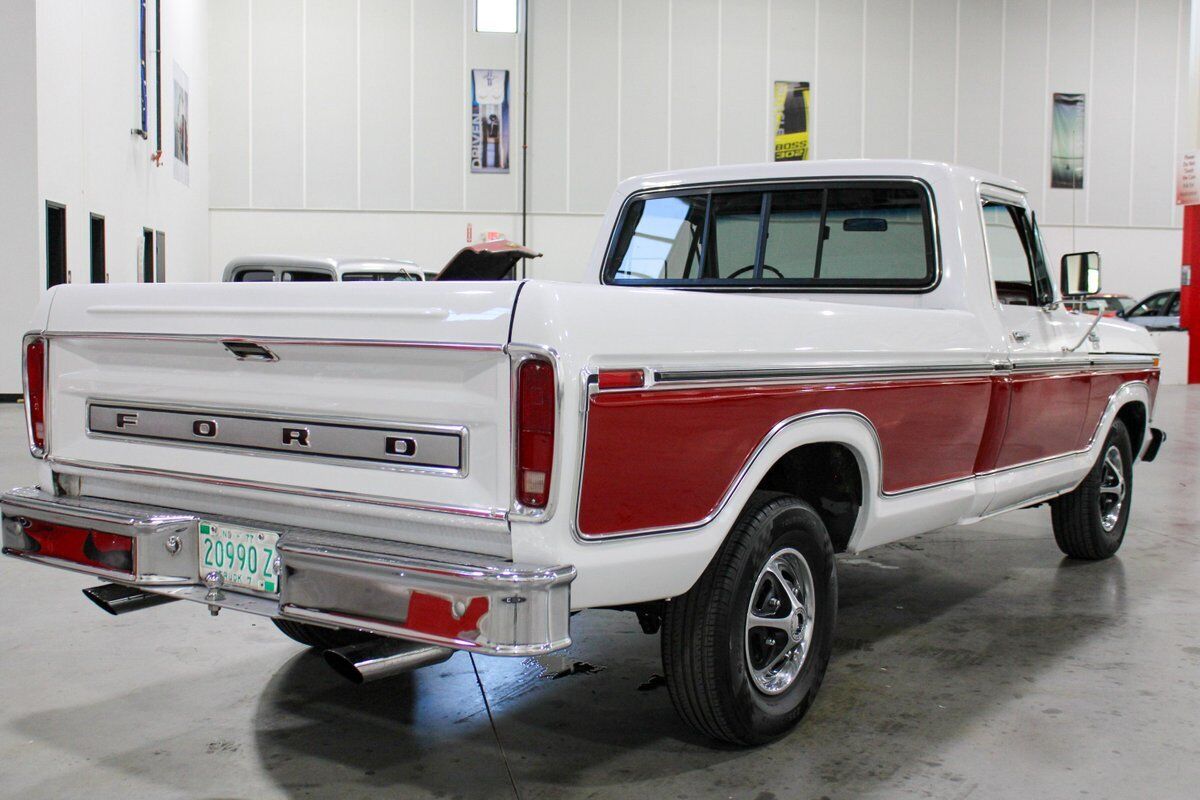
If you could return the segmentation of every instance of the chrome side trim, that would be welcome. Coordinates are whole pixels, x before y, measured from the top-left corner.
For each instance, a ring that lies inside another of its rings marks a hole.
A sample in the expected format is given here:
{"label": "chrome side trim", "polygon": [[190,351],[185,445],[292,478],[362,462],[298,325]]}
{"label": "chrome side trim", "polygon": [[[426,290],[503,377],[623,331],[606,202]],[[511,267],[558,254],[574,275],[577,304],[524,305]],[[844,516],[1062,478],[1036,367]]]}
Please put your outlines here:
{"label": "chrome side trim", "polygon": [[501,352],[504,348],[504,344],[482,343],[464,343],[375,339],[346,339],[266,336],[243,337],[218,334],[186,334],[82,331],[46,331],[39,335],[49,338],[95,339],[194,342],[222,344],[226,342],[255,344],[318,346],[379,347]]}
{"label": "chrome side trim", "polygon": [[[305,413],[287,414],[226,406],[201,407],[174,403],[149,403],[108,398],[89,398],[86,403],[85,435],[91,438],[146,444],[220,451],[314,462],[325,462],[398,472],[440,475],[459,478],[467,477],[469,470],[469,431],[465,426],[400,422]],[[458,467],[384,460],[375,457],[336,455],[332,453],[293,451],[233,442],[211,441],[199,438],[187,439],[149,433],[139,434],[95,429],[93,410],[106,408],[121,411],[159,413],[211,417],[221,425],[225,419],[274,422],[394,433],[428,434],[443,437],[455,437],[455,458]]]}
{"label": "chrome side trim", "polygon": [[439,513],[487,519],[502,520],[507,519],[507,512],[503,509],[436,504],[350,492],[291,486],[266,482],[231,479],[208,475],[169,470],[109,464],[81,460],[50,457],[45,460],[54,468],[102,472],[175,480],[241,489],[264,491],[323,500],[344,501],[423,512]]}
{"label": "chrome side trim", "polygon": [[845,381],[855,380],[934,379],[941,377],[988,377],[1003,367],[991,362],[974,363],[914,365],[845,366],[841,365],[831,366],[753,370],[736,368],[718,369],[666,369],[653,371],[654,381],[650,388],[673,389],[685,384],[721,385],[739,385],[743,384],[821,382],[833,379]]}

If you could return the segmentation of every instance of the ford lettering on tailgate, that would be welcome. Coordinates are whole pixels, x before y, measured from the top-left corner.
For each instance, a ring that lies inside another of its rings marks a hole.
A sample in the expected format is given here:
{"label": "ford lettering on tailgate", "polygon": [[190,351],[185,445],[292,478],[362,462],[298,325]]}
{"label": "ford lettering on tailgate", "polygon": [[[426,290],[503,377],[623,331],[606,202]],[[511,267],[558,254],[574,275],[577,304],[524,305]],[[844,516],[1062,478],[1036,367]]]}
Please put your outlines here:
{"label": "ford lettering on tailgate", "polygon": [[157,407],[91,401],[88,405],[88,432],[92,435],[134,440],[150,440],[308,457],[367,462],[373,465],[402,467],[460,475],[465,473],[465,429],[448,426],[400,425],[391,427],[377,423],[342,420],[293,418],[260,414]]}

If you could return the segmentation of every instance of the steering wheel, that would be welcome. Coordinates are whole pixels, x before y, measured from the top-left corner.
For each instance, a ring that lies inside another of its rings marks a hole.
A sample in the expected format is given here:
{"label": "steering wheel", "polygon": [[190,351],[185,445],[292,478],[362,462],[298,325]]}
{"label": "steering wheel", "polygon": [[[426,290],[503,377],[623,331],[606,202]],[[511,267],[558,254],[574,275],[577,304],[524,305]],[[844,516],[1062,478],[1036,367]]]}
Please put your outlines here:
{"label": "steering wheel", "polygon": [[[753,271],[756,266],[752,264],[739,269],[738,269],[726,276],[727,279],[732,279],[748,271]],[[764,263],[761,267],[765,270],[769,270],[774,273],[777,278],[784,279],[784,277],[780,271],[772,266]]]}

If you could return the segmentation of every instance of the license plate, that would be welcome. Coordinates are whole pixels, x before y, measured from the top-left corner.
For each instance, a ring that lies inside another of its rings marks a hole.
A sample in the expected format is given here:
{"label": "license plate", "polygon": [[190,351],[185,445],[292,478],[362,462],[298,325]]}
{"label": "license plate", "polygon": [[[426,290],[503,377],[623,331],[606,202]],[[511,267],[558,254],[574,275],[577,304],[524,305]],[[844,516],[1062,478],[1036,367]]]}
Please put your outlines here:
{"label": "license plate", "polygon": [[278,580],[273,563],[276,556],[277,533],[204,521],[199,523],[199,556],[201,577],[214,570],[222,575],[225,587],[247,589],[274,594],[278,591]]}

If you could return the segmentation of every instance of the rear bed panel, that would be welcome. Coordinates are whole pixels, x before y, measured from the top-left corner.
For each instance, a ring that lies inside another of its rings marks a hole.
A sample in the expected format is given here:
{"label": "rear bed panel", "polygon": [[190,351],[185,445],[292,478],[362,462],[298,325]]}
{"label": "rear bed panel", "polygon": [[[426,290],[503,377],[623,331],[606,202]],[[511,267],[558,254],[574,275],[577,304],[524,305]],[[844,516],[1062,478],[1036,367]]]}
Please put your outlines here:
{"label": "rear bed panel", "polygon": [[[483,552],[507,551],[505,514],[512,488],[509,399],[510,365],[505,350],[515,284],[485,285],[428,292],[424,285],[325,285],[318,287],[221,285],[121,287],[121,291],[60,292],[50,314],[50,458],[56,471],[83,476],[82,493],[136,501],[151,493],[161,504],[294,525],[312,525],[309,514],[328,520],[330,529],[444,546],[471,545]],[[229,339],[249,340],[266,348],[278,361],[239,360],[222,342]],[[450,544],[439,539],[463,528],[467,541]],[[116,412],[125,412],[125,429],[114,428]]]}

